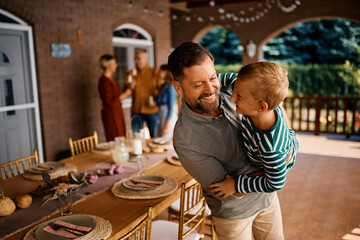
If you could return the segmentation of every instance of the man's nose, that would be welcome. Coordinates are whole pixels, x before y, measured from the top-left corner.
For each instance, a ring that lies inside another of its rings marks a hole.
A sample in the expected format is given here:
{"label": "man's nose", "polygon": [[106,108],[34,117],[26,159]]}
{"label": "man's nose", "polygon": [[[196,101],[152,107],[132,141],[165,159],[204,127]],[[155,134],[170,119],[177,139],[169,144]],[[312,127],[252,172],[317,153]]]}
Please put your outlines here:
{"label": "man's nose", "polygon": [[213,93],[214,89],[214,88],[210,82],[206,82],[204,85],[204,91],[207,93]]}

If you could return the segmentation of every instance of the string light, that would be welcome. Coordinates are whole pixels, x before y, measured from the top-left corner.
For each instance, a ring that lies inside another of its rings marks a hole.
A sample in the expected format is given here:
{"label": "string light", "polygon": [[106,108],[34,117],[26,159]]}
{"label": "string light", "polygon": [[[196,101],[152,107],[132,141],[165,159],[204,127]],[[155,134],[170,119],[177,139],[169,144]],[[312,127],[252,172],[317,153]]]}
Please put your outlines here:
{"label": "string light", "polygon": [[[228,19],[234,21],[237,26],[240,23],[250,23],[259,20],[265,16],[274,5],[280,8],[284,12],[289,13],[295,10],[299,6],[301,5],[301,0],[292,0],[292,3],[286,5],[281,2],[285,0],[266,0],[262,3],[256,2],[249,6],[249,5],[244,9],[238,10],[237,14],[226,10],[221,4],[217,10],[220,16],[218,20],[224,21]],[[194,18],[199,22],[203,22],[205,21],[203,16],[197,16],[197,14],[192,14]],[[155,9],[151,11],[158,14],[161,18],[164,14],[164,10],[155,10]],[[185,21],[190,22],[191,20],[191,15],[187,14],[182,17]],[[208,2],[209,6],[214,7],[216,6],[216,0],[209,0]],[[172,14],[170,18],[174,21],[178,20],[179,18],[177,14]],[[148,6],[143,6],[143,12],[148,13],[150,10]],[[128,7],[131,8],[133,7],[133,0],[128,0]],[[212,22],[216,21],[214,16],[209,16],[208,21]]]}
{"label": "string light", "polygon": [[289,13],[293,11],[301,4],[300,0],[295,0],[294,2],[287,6],[284,6],[281,1],[282,0],[277,0],[277,4],[279,8],[283,11],[287,13]]}
{"label": "string light", "polygon": [[220,14],[224,14],[225,12],[224,8],[222,6],[220,7],[219,7],[218,11]]}

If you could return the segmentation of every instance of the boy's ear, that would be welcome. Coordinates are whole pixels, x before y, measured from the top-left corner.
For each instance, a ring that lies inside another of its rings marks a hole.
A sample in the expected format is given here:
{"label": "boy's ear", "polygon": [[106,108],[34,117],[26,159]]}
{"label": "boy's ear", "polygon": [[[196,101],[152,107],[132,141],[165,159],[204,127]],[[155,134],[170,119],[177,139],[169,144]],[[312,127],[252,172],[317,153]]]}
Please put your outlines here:
{"label": "boy's ear", "polygon": [[257,111],[259,112],[263,112],[267,110],[268,109],[268,105],[264,100],[260,100],[258,104],[258,106]]}

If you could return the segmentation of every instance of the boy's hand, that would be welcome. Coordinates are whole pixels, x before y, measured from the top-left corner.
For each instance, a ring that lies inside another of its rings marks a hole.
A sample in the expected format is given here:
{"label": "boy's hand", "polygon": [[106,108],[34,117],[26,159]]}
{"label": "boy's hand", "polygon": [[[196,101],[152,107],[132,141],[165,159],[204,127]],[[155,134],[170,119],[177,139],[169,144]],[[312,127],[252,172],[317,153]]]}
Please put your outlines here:
{"label": "boy's hand", "polygon": [[215,193],[214,196],[224,199],[230,195],[233,195],[231,194],[235,193],[235,181],[230,175],[226,175],[226,179],[224,181],[216,183],[209,185],[209,188],[213,188],[209,191]]}

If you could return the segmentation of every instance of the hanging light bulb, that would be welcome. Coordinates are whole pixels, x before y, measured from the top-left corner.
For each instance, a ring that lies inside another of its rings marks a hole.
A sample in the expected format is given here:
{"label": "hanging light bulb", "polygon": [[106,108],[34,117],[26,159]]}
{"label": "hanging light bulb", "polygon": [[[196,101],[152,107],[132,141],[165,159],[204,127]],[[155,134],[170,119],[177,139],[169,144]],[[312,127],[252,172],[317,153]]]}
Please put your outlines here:
{"label": "hanging light bulb", "polygon": [[159,9],[158,14],[161,18],[163,16],[163,12],[164,11],[160,10]]}
{"label": "hanging light bulb", "polygon": [[129,9],[130,8],[134,5],[133,4],[132,0],[129,0],[128,5]]}
{"label": "hanging light bulb", "polygon": [[185,19],[188,23],[189,22],[191,21],[191,17],[190,16],[186,16]]}
{"label": "hanging light bulb", "polygon": [[218,11],[220,14],[224,14],[225,12],[224,8],[222,6],[220,7],[219,7]]}
{"label": "hanging light bulb", "polygon": [[215,6],[215,0],[210,0],[209,3],[210,6],[213,7]]}
{"label": "hanging light bulb", "polygon": [[209,19],[209,21],[214,21],[216,19],[212,16],[210,16]]}
{"label": "hanging light bulb", "polygon": [[176,14],[173,14],[172,16],[172,20],[177,20],[178,18]]}
{"label": "hanging light bulb", "polygon": [[149,10],[149,9],[146,5],[143,10],[146,14]]}
{"label": "hanging light bulb", "polygon": [[198,22],[203,22],[203,17],[200,16],[197,18]]}
{"label": "hanging light bulb", "polygon": [[232,13],[228,12],[225,14],[226,18],[231,18],[232,17]]}

